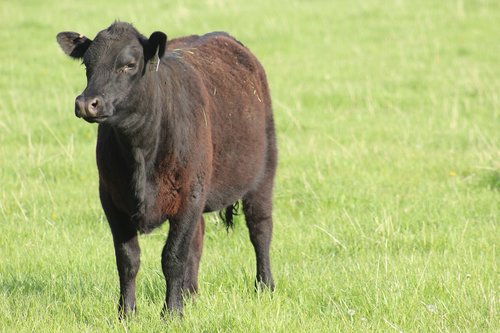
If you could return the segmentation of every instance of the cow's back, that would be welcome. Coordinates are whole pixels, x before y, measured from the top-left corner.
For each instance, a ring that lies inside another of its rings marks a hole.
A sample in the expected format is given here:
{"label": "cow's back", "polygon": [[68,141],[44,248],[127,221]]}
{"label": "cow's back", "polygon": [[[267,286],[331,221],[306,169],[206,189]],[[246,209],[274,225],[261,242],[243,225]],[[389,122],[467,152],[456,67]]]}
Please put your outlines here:
{"label": "cow's back", "polygon": [[264,70],[253,54],[244,46],[226,33],[215,32],[201,36],[191,36],[172,40],[168,44],[167,49],[188,63],[196,70],[203,80],[209,99],[209,104],[206,110],[211,128],[213,149],[213,166],[206,210],[218,210],[241,198],[248,190],[257,185],[267,166],[268,154],[276,152],[274,146],[270,148],[269,143],[274,144],[274,131],[272,120],[271,100]]}

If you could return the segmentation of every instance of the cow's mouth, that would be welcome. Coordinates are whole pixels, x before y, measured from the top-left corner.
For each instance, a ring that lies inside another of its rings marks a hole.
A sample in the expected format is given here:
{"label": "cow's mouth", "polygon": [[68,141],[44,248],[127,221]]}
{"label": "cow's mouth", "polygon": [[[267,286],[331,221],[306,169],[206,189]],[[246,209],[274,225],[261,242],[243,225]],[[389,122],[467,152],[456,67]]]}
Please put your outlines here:
{"label": "cow's mouth", "polygon": [[82,118],[86,121],[90,123],[101,123],[105,121],[109,116],[97,116],[93,117],[83,116]]}

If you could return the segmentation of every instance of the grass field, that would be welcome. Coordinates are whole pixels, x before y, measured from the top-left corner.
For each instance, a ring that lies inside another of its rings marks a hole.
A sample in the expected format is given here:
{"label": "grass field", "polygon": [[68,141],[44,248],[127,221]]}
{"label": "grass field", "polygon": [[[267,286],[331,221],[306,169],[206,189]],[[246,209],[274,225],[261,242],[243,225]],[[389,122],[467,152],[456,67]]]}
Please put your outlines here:
{"label": "grass field", "polygon": [[[499,292],[500,122],[500,2],[492,0],[416,1],[403,0],[311,1],[84,1],[72,2],[22,0],[1,2],[0,13],[0,331],[5,332],[405,332],[499,332],[500,324],[498,309]],[[272,91],[281,158],[275,187],[275,228],[272,253],[277,292],[257,294],[253,291],[254,255],[242,217],[237,220],[235,230],[227,234],[215,215],[209,215],[200,274],[200,293],[195,302],[187,302],[184,319],[159,320],[165,289],[159,258],[169,225],[141,238],[142,264],[138,279],[138,315],[123,324],[116,319],[118,285],[112,239],[98,199],[94,151],[96,128],[74,117],[74,99],[85,87],[84,68],[64,55],[54,39],[58,31],[74,30],[92,37],[116,19],[132,22],[144,35],[161,29],[171,37],[217,30],[229,31],[253,50],[265,66]]]}

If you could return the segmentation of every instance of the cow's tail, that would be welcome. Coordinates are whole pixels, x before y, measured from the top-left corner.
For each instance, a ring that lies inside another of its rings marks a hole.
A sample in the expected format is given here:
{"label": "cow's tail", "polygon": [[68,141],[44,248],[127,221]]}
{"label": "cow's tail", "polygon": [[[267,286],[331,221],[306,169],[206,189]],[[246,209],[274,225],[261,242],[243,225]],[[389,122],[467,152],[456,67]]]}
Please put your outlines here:
{"label": "cow's tail", "polygon": [[228,232],[230,228],[232,229],[234,225],[233,217],[238,214],[239,205],[239,201],[238,201],[231,205],[230,205],[224,209],[219,212],[219,215],[221,219],[224,223],[226,227],[226,229]]}

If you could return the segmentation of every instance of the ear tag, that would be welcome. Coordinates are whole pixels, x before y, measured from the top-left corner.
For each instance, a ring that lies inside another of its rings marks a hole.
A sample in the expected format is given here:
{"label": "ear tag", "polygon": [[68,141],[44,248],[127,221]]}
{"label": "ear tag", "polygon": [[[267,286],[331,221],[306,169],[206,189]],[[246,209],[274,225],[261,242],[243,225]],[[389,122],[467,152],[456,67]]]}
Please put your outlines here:
{"label": "ear tag", "polygon": [[153,58],[153,60],[152,58],[149,65],[150,67],[150,71],[158,72],[160,63],[160,59],[158,55],[158,49]]}

